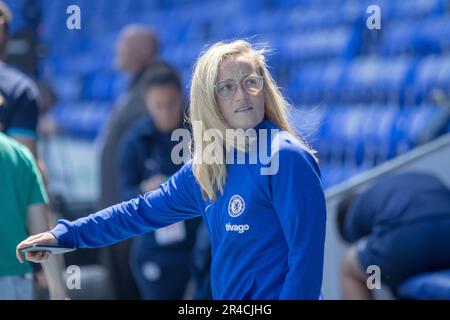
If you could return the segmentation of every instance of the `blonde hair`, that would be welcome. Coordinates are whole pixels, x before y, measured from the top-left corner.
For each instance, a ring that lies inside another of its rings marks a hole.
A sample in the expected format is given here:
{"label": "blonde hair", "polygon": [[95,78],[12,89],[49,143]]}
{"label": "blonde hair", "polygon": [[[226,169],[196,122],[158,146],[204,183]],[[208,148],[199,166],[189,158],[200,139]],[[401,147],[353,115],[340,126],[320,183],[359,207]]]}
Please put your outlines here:
{"label": "blonde hair", "polygon": [[232,145],[234,141],[226,141],[225,129],[231,129],[221,114],[215,97],[214,86],[218,78],[219,68],[222,61],[233,55],[248,54],[253,58],[264,80],[263,94],[264,96],[265,116],[281,129],[287,131],[297,138],[304,148],[314,155],[315,151],[302,139],[298,137],[288,122],[289,103],[285,99],[268,71],[264,54],[268,51],[264,49],[255,50],[250,43],[244,40],[237,40],[232,42],[219,42],[213,45],[200,55],[195,65],[192,80],[190,92],[190,121],[193,123],[197,121],[201,123],[201,127],[193,125],[193,172],[202,190],[203,197],[215,201],[217,197],[217,192],[223,194],[227,173],[224,158],[216,159],[215,163],[209,164],[202,161],[202,150],[205,150],[206,143],[202,137],[206,130],[211,129],[219,130],[225,139],[223,143],[225,148]]}

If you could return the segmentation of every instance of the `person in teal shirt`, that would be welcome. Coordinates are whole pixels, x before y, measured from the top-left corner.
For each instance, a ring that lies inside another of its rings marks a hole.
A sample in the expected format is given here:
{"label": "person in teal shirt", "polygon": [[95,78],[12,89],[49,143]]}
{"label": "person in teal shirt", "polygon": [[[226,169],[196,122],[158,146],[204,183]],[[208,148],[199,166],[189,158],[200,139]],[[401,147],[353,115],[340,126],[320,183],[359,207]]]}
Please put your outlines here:
{"label": "person in teal shirt", "polygon": [[[28,262],[21,264],[16,258],[16,246],[29,232],[34,233],[48,229],[49,223],[46,212],[48,199],[41,177],[33,156],[27,148],[0,132],[0,217],[1,221],[0,226],[0,299],[32,299],[33,289],[32,285],[31,266]],[[51,298],[65,298],[65,290],[63,285],[61,267],[54,256],[42,265],[49,284]]]}

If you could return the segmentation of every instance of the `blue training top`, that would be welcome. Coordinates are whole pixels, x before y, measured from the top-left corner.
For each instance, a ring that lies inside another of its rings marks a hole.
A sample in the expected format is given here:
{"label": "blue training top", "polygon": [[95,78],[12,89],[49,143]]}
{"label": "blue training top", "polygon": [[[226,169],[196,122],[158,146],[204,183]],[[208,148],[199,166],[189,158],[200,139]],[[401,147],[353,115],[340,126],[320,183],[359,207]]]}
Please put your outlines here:
{"label": "blue training top", "polygon": [[[75,221],[59,220],[57,226],[51,231],[61,245],[87,248],[104,246],[193,217],[202,216],[211,236],[212,250],[211,282],[214,299],[316,299],[320,298],[322,279],[326,220],[326,209],[319,169],[315,160],[299,143],[297,139],[282,129],[276,136],[278,143],[268,141],[272,160],[277,156],[279,161],[278,173],[270,175],[260,175],[262,164],[227,164],[227,179],[223,194],[219,193],[215,202],[203,198],[200,186],[194,176],[192,161],[185,164],[182,168],[157,190],[123,203],[115,205]],[[278,129],[271,121],[265,120],[255,128],[258,134],[261,129]]]}

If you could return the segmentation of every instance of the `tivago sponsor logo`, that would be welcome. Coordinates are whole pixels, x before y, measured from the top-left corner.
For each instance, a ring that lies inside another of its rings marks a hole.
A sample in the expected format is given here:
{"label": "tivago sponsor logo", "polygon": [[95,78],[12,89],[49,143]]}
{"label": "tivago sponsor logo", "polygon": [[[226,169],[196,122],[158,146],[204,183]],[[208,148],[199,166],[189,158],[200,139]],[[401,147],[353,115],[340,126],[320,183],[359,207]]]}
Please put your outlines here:
{"label": "tivago sponsor logo", "polygon": [[241,234],[249,230],[250,226],[248,224],[238,225],[227,223],[226,222],[225,229],[228,232],[237,232]]}

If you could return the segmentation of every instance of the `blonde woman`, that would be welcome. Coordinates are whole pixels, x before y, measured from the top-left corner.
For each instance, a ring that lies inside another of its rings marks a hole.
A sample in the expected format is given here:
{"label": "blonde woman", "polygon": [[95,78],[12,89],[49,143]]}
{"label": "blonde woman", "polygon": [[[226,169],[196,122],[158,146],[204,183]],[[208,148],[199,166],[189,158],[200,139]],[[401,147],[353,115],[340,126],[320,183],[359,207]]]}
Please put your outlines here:
{"label": "blonde woman", "polygon": [[[17,256],[21,260],[20,248],[33,244],[55,244],[80,248],[88,248],[104,246],[187,219],[202,216],[211,236],[212,248],[211,282],[214,299],[319,299],[321,294],[326,216],[325,202],[318,168],[314,153],[303,140],[296,136],[287,120],[288,105],[268,71],[263,50],[256,50],[247,41],[239,40],[228,43],[221,42],[212,46],[199,57],[193,74],[190,96],[190,119],[193,125],[193,158],[156,191],[110,207],[84,218],[71,222],[62,219],[52,231],[30,237],[17,246]],[[270,162],[262,162],[259,156],[252,162],[251,155],[266,146]],[[47,258],[47,253],[26,253],[26,259],[39,263]],[[244,155],[241,164],[226,160],[231,152],[237,157]],[[251,129],[257,134],[240,141],[243,130]],[[225,132],[237,128],[238,143]],[[211,152],[211,140],[222,147]],[[261,133],[268,130],[277,134],[269,136]],[[211,129],[219,134],[211,139]]]}

